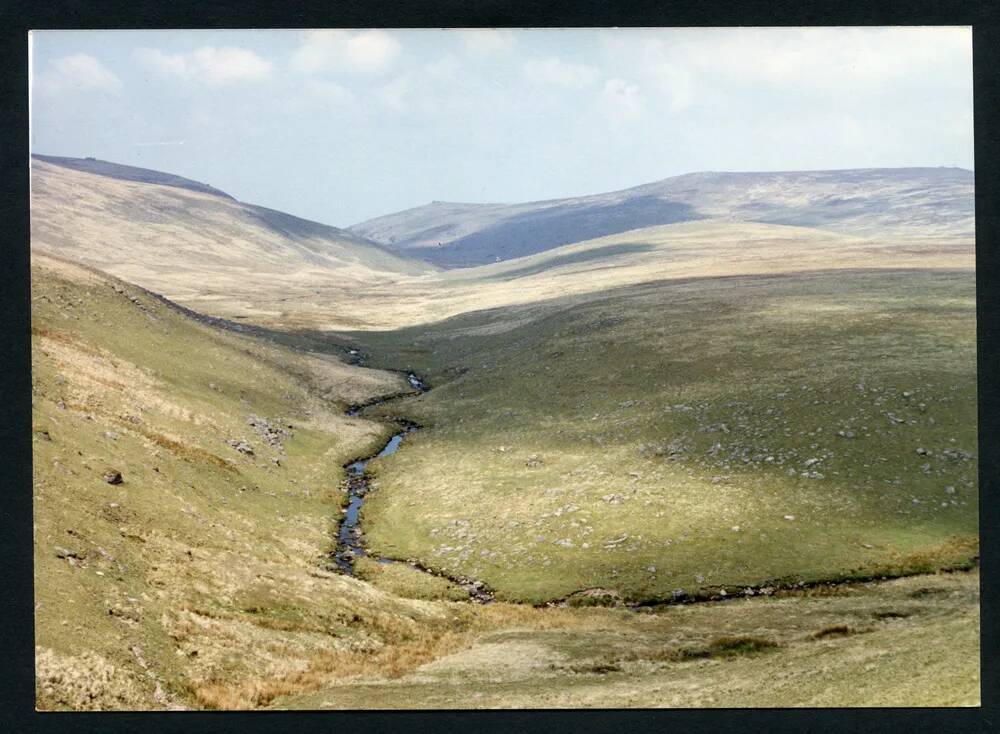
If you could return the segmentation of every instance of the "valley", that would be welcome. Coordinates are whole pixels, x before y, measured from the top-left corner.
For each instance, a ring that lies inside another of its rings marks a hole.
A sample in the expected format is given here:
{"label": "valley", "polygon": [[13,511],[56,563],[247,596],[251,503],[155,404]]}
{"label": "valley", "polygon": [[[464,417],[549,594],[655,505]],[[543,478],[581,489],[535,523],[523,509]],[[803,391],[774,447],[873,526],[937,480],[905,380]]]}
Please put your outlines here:
{"label": "valley", "polygon": [[[777,174],[698,174],[580,200],[513,205],[433,205],[340,230],[244,203],[203,184],[112,164],[36,159],[32,179],[32,334],[37,666],[40,708],[390,708],[978,705],[979,697],[975,266],[970,174],[955,168]],[[231,322],[228,329],[194,318],[187,310]]]}

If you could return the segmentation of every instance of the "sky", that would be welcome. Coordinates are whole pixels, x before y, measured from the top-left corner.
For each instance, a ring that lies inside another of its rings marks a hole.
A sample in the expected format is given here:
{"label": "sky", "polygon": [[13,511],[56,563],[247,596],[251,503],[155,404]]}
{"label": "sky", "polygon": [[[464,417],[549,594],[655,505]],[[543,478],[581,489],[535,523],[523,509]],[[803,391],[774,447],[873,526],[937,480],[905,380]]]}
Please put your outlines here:
{"label": "sky", "polygon": [[911,166],[973,166],[971,29],[964,27],[895,28],[464,30],[34,31],[31,43],[31,150],[36,153],[96,158],[174,173],[215,186],[242,200],[341,227],[432,201],[514,202],[574,196],[611,191],[694,171],[758,171]]}

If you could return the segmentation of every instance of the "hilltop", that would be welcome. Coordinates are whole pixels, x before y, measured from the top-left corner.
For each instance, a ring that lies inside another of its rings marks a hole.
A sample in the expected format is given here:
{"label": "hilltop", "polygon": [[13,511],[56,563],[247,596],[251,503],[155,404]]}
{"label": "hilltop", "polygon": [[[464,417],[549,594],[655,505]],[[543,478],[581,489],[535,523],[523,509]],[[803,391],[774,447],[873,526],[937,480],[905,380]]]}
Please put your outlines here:
{"label": "hilltop", "polygon": [[854,236],[971,236],[974,232],[973,172],[958,168],[899,168],[788,172],[707,172],[686,174],[610,193],[517,204],[470,204],[438,202],[354,224],[350,230],[400,252],[446,267],[464,267],[521,257],[567,244],[646,227],[711,218],[736,221],[813,227]]}
{"label": "hilltop", "polygon": [[[388,274],[415,274],[435,270],[433,266],[394,254],[383,247],[347,231],[234,200],[220,192],[182,185],[183,179],[154,171],[136,179],[131,168],[102,163],[100,172],[86,170],[89,162],[63,160],[57,165],[39,157],[32,162],[32,250],[73,259],[148,288],[196,310],[213,310],[208,304],[219,300],[236,304],[224,315],[265,319],[282,314],[272,306],[298,286],[342,286],[360,283],[378,283]],[[266,308],[260,304],[270,295],[274,301]]]}

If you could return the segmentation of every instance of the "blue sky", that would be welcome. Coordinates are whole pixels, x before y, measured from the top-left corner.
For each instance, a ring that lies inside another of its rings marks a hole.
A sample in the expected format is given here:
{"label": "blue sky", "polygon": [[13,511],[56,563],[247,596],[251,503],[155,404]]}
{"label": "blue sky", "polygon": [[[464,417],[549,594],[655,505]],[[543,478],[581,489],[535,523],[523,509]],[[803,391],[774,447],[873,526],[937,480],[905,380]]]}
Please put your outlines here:
{"label": "blue sky", "polygon": [[971,31],[967,28],[816,28],[812,29],[640,29],[493,31],[39,31],[32,38],[32,151],[54,155],[89,156],[171,172],[211,184],[240,199],[339,226],[436,200],[515,202],[609,191],[693,171],[791,170],[889,166],[973,165]]}

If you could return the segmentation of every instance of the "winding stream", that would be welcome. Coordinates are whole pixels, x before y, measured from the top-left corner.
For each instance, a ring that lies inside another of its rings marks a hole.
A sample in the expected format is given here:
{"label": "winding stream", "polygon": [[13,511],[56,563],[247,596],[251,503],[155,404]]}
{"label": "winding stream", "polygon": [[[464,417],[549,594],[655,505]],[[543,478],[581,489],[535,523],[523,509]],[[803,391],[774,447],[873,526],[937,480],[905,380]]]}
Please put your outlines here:
{"label": "winding stream", "polygon": [[[372,460],[393,454],[398,450],[406,435],[419,429],[419,425],[404,419],[394,419],[402,429],[391,436],[383,448],[377,453],[367,458],[356,460],[344,465],[347,472],[346,485],[349,500],[338,530],[336,547],[332,557],[338,569],[348,575],[354,575],[354,562],[356,558],[371,555],[365,550],[363,534],[360,525],[360,511],[367,495],[371,490],[371,477],[366,468]],[[480,582],[468,579],[451,577],[425,567],[414,561],[407,561],[377,556],[370,556],[382,564],[403,563],[418,570],[448,579],[468,592],[472,602],[487,603],[493,601],[493,593]],[[348,416],[358,416],[363,409],[414,395],[413,391],[388,396],[350,407],[347,411]],[[407,379],[411,387],[419,394],[431,389],[412,373],[407,373]]]}

